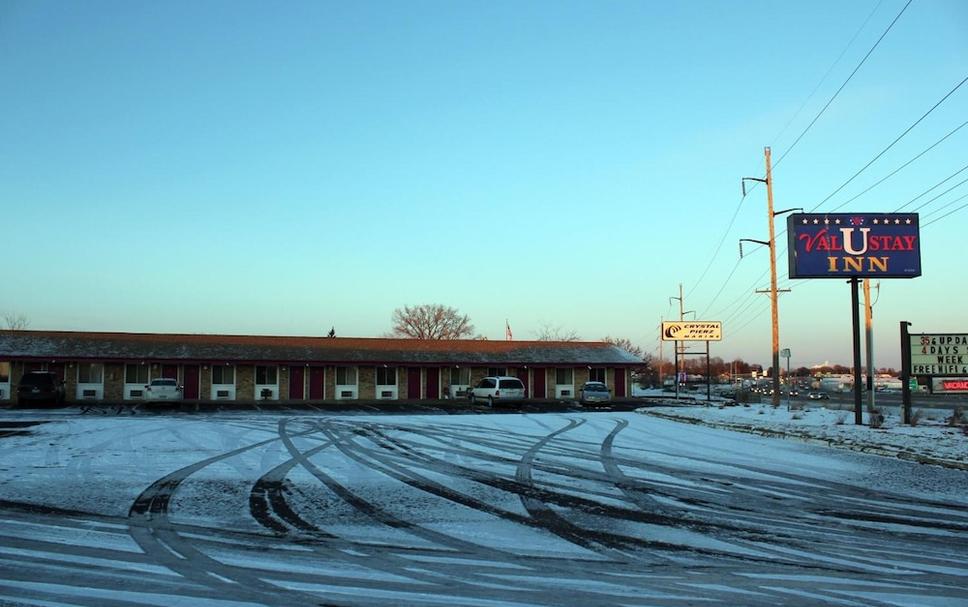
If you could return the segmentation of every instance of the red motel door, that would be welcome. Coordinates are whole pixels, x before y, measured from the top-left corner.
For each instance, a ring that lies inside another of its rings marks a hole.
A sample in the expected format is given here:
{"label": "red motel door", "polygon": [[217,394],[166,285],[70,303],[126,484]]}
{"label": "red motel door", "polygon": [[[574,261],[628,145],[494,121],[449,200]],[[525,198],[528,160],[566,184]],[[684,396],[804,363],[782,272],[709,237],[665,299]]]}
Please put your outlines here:
{"label": "red motel door", "polygon": [[198,365],[186,365],[184,368],[184,398],[187,400],[197,400],[199,397],[199,369]]}
{"label": "red motel door", "polygon": [[289,373],[289,400],[302,400],[304,396],[304,367],[300,366],[290,366]]}

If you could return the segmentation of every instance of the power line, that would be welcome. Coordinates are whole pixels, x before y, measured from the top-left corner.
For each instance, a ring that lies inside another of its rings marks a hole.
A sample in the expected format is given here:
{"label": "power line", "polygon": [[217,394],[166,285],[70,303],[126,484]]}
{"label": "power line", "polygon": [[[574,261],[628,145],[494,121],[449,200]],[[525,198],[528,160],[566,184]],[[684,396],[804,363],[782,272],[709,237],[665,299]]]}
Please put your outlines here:
{"label": "power line", "polygon": [[692,294],[702,281],[715,261],[718,254],[733,225],[745,198],[745,193],[741,198],[729,222],[725,231],[709,261],[699,278],[686,295],[687,297]]}
{"label": "power line", "polygon": [[906,129],[886,147],[871,160],[823,200],[809,211],[813,212],[818,208],[835,195],[875,162],[913,129],[963,85],[968,81],[968,77],[967,76],[916,121]]}
{"label": "power line", "polygon": [[908,1],[887,28],[878,39],[840,87],[827,102],[820,111],[800,134],[791,145],[780,157],[774,164],[774,168],[779,165],[788,154],[793,150],[803,137],[824,113],[863,65],[906,10],[913,0]]}
{"label": "power line", "polygon": [[949,137],[962,128],[968,125],[968,120],[948,133],[943,137],[908,161],[878,181],[856,195],[830,210],[830,212],[837,211],[879,185],[905,168],[920,158],[929,151],[944,141]]}
{"label": "power line", "polygon": [[870,20],[880,7],[884,0],[879,0],[876,4],[874,8],[854,34],[835,61],[830,66],[801,105],[790,119],[773,139],[771,147],[775,145],[776,141],[782,136],[799,115],[823,84],[856,40],[859,35],[864,29]]}
{"label": "power line", "polygon": [[[934,201],[955,189],[967,182],[968,182],[968,177],[948,189],[915,208],[912,212],[916,212],[930,204]],[[927,215],[934,214],[939,209],[935,209]]]}
{"label": "power line", "polygon": [[715,302],[723,291],[729,281],[735,273],[741,262],[743,258],[738,258],[733,268],[730,272],[712,300],[708,303],[703,311],[700,315],[700,318],[704,318],[706,313],[709,309]]}
{"label": "power line", "polygon": [[[968,207],[968,203],[967,203],[949,212],[926,223],[921,226],[922,228],[930,225]],[[956,200],[964,199],[967,195]]]}
{"label": "power line", "polygon": [[[952,200],[938,208],[925,215],[925,218],[927,218],[938,213],[939,212],[961,200],[968,198],[968,193],[961,196]],[[936,220],[932,220],[932,222],[927,223],[931,223]]]}
{"label": "power line", "polygon": [[903,204],[894,211],[895,213],[899,212],[920,198],[967,169],[968,169],[968,165],[965,166],[936,184],[932,186],[914,198]]}

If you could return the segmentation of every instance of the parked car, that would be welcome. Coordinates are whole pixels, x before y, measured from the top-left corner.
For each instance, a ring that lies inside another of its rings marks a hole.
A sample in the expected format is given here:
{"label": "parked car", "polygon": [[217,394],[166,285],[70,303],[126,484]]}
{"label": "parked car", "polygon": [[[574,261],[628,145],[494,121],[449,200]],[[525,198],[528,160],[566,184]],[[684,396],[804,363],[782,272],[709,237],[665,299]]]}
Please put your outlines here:
{"label": "parked car", "polygon": [[46,402],[57,404],[63,404],[65,400],[65,390],[64,383],[54,372],[27,372],[21,379],[17,388],[18,402],[22,404]]}
{"label": "parked car", "polygon": [[792,388],[791,390],[790,388],[788,395],[791,397],[797,397],[799,396],[799,392],[796,388]]}
{"label": "parked car", "polygon": [[823,392],[810,392],[808,395],[808,399],[815,400],[829,400],[829,395]]}
{"label": "parked car", "polygon": [[611,401],[611,394],[609,389],[604,383],[595,381],[590,381],[583,384],[579,391],[579,402],[585,404],[607,402]]}
{"label": "parked car", "polygon": [[177,384],[177,380],[168,378],[159,378],[151,380],[150,384],[145,386],[144,400],[147,402],[172,401],[179,401],[183,399],[183,389]]}
{"label": "parked car", "polygon": [[476,386],[467,391],[471,404],[481,401],[487,402],[493,408],[495,404],[520,402],[525,399],[525,387],[521,380],[515,377],[503,376],[484,377]]}

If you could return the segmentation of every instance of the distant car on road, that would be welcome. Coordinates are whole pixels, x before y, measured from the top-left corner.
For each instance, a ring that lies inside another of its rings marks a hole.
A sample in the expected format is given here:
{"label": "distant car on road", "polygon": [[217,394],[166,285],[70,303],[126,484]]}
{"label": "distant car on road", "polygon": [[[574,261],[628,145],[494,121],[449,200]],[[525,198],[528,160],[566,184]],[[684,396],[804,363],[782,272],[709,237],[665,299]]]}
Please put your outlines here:
{"label": "distant car on road", "polygon": [[791,397],[797,397],[799,396],[799,392],[796,388],[792,388],[791,390],[790,388],[788,395]]}
{"label": "distant car on road", "polygon": [[808,395],[808,399],[815,400],[829,400],[829,395],[823,392],[810,392]]}
{"label": "distant car on road", "polygon": [[579,392],[579,402],[586,404],[607,402],[611,402],[611,393],[608,387],[604,383],[595,381],[590,381],[583,384]]}
{"label": "distant car on road", "polygon": [[145,386],[144,400],[147,402],[180,401],[183,399],[183,389],[177,384],[177,380],[168,378],[159,378],[151,380],[150,384]]}
{"label": "distant car on road", "polygon": [[486,402],[490,407],[494,407],[496,403],[510,403],[523,401],[525,397],[525,388],[521,380],[515,377],[505,376],[484,377],[476,386],[469,390],[469,400],[473,404],[480,400]]}
{"label": "distant car on road", "polygon": [[64,382],[53,372],[38,372],[27,372],[21,379],[17,388],[18,404],[49,402],[60,405],[65,402],[65,393]]}

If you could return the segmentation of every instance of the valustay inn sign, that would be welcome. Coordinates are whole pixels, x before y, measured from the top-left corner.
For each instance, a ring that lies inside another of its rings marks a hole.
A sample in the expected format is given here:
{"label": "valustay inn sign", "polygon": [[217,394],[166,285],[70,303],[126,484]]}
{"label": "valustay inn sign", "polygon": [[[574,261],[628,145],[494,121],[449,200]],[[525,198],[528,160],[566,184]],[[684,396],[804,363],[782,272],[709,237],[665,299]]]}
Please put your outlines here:
{"label": "valustay inn sign", "polygon": [[913,278],[921,275],[920,244],[918,214],[874,213],[801,214],[788,215],[787,230],[788,234],[789,278]]}

